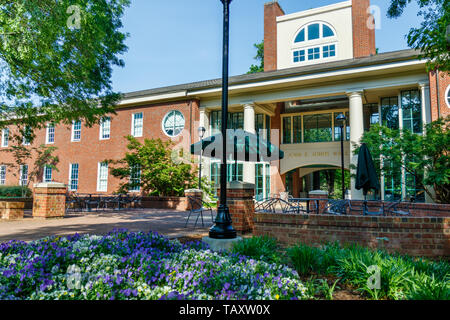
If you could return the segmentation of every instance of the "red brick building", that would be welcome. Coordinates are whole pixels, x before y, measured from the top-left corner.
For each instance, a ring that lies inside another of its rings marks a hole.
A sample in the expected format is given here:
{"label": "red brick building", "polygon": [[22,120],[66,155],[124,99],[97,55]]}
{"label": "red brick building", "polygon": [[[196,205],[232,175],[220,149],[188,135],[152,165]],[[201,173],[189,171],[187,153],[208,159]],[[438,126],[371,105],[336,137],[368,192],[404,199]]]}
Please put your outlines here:
{"label": "red brick building", "polygon": [[[352,0],[287,15],[276,0],[265,4],[264,22],[265,26],[265,73],[230,77],[230,93],[229,121],[232,128],[253,132],[271,129],[270,140],[284,150],[286,157],[280,161],[269,163],[238,163],[237,179],[255,184],[257,198],[286,191],[297,197],[320,187],[319,171],[339,169],[341,157],[339,124],[334,120],[342,112],[348,117],[345,126],[345,166],[356,162],[356,156],[350,148],[350,143],[357,143],[364,132],[374,123],[382,123],[393,127],[408,128],[421,133],[424,124],[450,113],[449,74],[426,72],[426,61],[419,60],[417,51],[407,50],[376,54],[374,22],[370,12],[370,0]],[[198,141],[197,128],[203,125],[207,130],[207,136],[220,129],[221,79],[212,80],[128,93],[117,107],[117,112],[101,125],[88,128],[77,122],[68,127],[59,125],[38,132],[34,145],[46,144],[56,146],[59,158],[58,171],[46,171],[41,179],[67,183],[72,191],[83,193],[111,193],[117,191],[118,181],[108,174],[108,167],[101,164],[104,160],[122,158],[126,151],[126,135],[135,135],[138,139],[155,138],[179,140],[183,137],[189,137],[188,143]],[[404,171],[399,173],[398,177],[382,177],[382,199],[404,198],[421,193]],[[27,178],[25,167],[20,173],[12,171],[8,165],[13,159],[3,151],[0,155],[0,184],[15,185],[22,183],[13,175],[21,176],[23,184]],[[220,162],[205,158],[204,169],[212,182],[219,182]],[[8,137],[14,131],[12,127],[2,132],[0,148],[8,148]],[[361,198],[361,193],[355,189],[352,183],[350,196],[354,199]],[[234,164],[229,163],[229,173],[234,173]]]}

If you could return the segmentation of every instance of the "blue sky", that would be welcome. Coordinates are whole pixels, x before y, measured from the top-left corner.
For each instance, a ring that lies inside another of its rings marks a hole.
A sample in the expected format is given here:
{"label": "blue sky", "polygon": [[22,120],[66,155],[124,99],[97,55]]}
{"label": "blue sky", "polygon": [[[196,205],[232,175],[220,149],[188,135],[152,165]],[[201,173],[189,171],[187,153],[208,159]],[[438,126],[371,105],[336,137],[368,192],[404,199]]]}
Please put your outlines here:
{"label": "blue sky", "polygon": [[[123,21],[124,26],[123,30],[131,35],[126,42],[129,49],[123,57],[126,64],[124,68],[115,68],[112,81],[114,90],[124,93],[184,83],[220,78],[222,67],[221,59],[222,45],[222,3],[218,0],[132,0],[132,4],[126,11]],[[253,58],[257,53],[252,44],[262,41],[264,33],[263,18],[264,4],[269,0],[234,0],[231,5],[230,38],[230,75],[239,75],[247,72],[251,64],[257,63]],[[420,20],[417,16],[418,8],[414,0],[400,19],[389,19],[386,15],[390,0],[372,0],[371,4],[381,7],[381,29],[376,31],[376,44],[382,53],[408,48],[405,36],[411,27],[420,25]],[[341,0],[278,0],[281,6],[287,14],[339,2]]]}

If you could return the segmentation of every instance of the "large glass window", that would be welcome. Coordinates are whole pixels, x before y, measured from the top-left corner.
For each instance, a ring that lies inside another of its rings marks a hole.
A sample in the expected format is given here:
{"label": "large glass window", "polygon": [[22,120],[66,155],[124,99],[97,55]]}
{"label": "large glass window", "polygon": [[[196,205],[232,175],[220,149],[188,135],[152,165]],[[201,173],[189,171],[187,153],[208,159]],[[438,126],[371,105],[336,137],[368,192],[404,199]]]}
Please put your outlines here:
{"label": "large glass window", "polygon": [[296,170],[294,170],[287,173],[286,172],[285,182],[286,192],[288,192],[291,196],[293,192],[293,179],[295,171]]}
{"label": "large glass window", "polygon": [[6,128],[2,130],[2,134],[1,147],[8,147],[9,143],[9,128]]}
{"label": "large glass window", "polygon": [[320,26],[317,22],[316,24],[312,24],[308,26],[308,40],[312,40],[319,39],[320,37]]}
{"label": "large glass window", "polygon": [[264,197],[264,165],[262,164],[256,164],[255,169],[256,169],[255,180],[255,189],[256,187],[255,194],[256,200],[262,200]]}
{"label": "large glass window", "polygon": [[367,131],[375,124],[379,124],[380,121],[379,116],[379,109],[378,104],[368,104],[364,105],[364,130]]}
{"label": "large glass window", "polygon": [[228,181],[243,181],[243,165],[242,163],[238,163],[237,166],[237,172],[236,169],[236,164],[234,163],[230,164],[227,164],[227,177]]}
{"label": "large glass window", "polygon": [[403,91],[401,94],[402,103],[401,104],[403,115],[403,129],[409,130],[414,133],[418,133],[418,134],[422,133],[422,112],[421,99],[420,94],[418,90],[411,90],[407,91]]}
{"label": "large glass window", "polygon": [[73,142],[77,142],[81,140],[81,121],[74,121],[72,125],[72,140]]}
{"label": "large glass window", "polygon": [[98,169],[97,191],[104,192],[108,191],[107,190],[108,182],[108,163],[104,162],[100,163],[99,162]]}
{"label": "large glass window", "polygon": [[27,126],[25,126],[24,130],[23,141],[23,145],[30,145],[31,141],[32,130],[31,127]]}
{"label": "large glass window", "polygon": [[386,126],[392,129],[398,129],[399,127],[399,116],[398,97],[389,97],[387,98],[383,98],[381,101],[381,109],[382,125]]}
{"label": "large glass window", "polygon": [[[350,140],[350,121],[349,114],[350,113],[346,112],[345,113],[346,120],[345,120],[343,125],[344,133],[344,139],[348,141]],[[336,119],[342,112],[338,112],[340,113],[334,113],[335,124],[334,128],[335,136],[335,141],[340,141],[341,137],[341,131],[340,127],[342,123],[341,124],[338,120],[337,122]]]}
{"label": "large glass window", "polygon": [[389,174],[386,174],[384,178],[385,188],[385,201],[393,201],[400,200],[402,196],[401,183],[402,178],[401,169],[400,165],[395,165],[389,162],[385,161],[383,165],[387,167],[391,166],[391,170],[389,170]]}
{"label": "large glass window", "polygon": [[47,183],[52,182],[52,167],[46,166],[44,168],[44,173],[43,182]]}
{"label": "large glass window", "polygon": [[331,112],[326,114],[310,115],[304,115],[304,143],[319,142],[327,142],[332,141],[332,116]]}
{"label": "large glass window", "polygon": [[6,165],[1,165],[0,168],[0,185],[5,185],[6,183]]}
{"label": "large glass window", "polygon": [[21,165],[20,168],[20,185],[22,186],[26,186],[28,182],[28,165]]}
{"label": "large glass window", "polygon": [[132,117],[132,136],[137,137],[142,137],[143,135],[143,113],[134,113]]}
{"label": "large glass window", "polygon": [[[326,38],[335,36],[335,34],[332,28],[328,25],[324,23],[311,23],[311,24],[300,30],[296,36],[294,42],[297,43],[305,42],[307,38],[308,41],[312,40],[316,40],[322,38]],[[308,34],[306,36],[306,30]]]}
{"label": "large glass window", "polygon": [[292,140],[291,139],[291,117],[284,117],[283,120],[283,144],[290,144]]}
{"label": "large glass window", "polygon": [[211,183],[212,188],[213,186],[214,196],[217,196],[217,190],[220,184],[220,163],[211,163],[211,171],[210,173]]}
{"label": "large glass window", "polygon": [[293,143],[302,143],[302,117],[300,116],[294,116],[293,119]]}
{"label": "large glass window", "polygon": [[266,171],[265,180],[265,197],[268,198],[270,197],[271,187],[271,168],[270,164],[266,164],[265,167]]}
{"label": "large glass window", "polygon": [[70,167],[69,186],[69,190],[72,191],[76,191],[78,190],[79,172],[79,164],[71,164]]}
{"label": "large glass window", "polygon": [[100,139],[103,140],[110,139],[111,133],[111,118],[109,117],[104,117],[101,122],[100,127]]}
{"label": "large glass window", "polygon": [[171,137],[175,137],[179,135],[181,133],[185,126],[185,119],[183,115],[180,111],[175,110],[170,112],[169,112],[165,117],[163,121],[163,129],[166,135],[170,136]]}
{"label": "large glass window", "polygon": [[130,184],[131,186],[129,190],[131,192],[140,192],[141,186],[140,187],[141,181],[141,166],[140,164],[136,164],[132,166],[130,171]]}
{"label": "large glass window", "polygon": [[[230,113],[229,112],[227,121],[228,123],[228,129],[233,129],[235,130],[244,128],[244,113],[242,112],[238,112],[236,113]],[[221,131],[222,115],[221,111],[212,111],[210,115],[210,119],[211,131],[213,134],[217,134]]]}
{"label": "large glass window", "polygon": [[46,143],[49,144],[53,144],[55,140],[55,128],[54,124],[49,123],[47,126],[46,131]]}

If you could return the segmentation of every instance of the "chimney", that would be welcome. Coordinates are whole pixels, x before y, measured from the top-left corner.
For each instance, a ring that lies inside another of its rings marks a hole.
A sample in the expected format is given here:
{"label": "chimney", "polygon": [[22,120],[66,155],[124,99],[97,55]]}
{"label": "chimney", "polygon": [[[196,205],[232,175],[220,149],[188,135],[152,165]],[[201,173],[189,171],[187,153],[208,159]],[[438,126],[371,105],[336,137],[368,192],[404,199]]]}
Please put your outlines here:
{"label": "chimney", "polygon": [[364,57],[376,54],[375,33],[374,22],[374,17],[370,13],[369,6],[370,8],[370,0],[352,0],[352,13],[353,35],[353,52],[354,58]]}
{"label": "chimney", "polygon": [[264,71],[268,71],[277,70],[277,25],[276,18],[285,14],[280,6],[277,1],[272,1],[265,4],[264,7]]}

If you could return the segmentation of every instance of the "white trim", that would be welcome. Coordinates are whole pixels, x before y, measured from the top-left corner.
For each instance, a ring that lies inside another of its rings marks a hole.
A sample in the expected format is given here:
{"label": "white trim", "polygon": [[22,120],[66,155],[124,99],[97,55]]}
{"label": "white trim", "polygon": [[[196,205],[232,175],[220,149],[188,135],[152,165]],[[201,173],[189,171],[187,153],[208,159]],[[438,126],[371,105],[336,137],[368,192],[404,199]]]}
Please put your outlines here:
{"label": "white trim", "polygon": [[318,14],[350,7],[352,6],[352,1],[350,0],[351,1],[346,1],[330,5],[324,6],[317,8],[306,10],[286,15],[280,16],[276,18],[277,22],[279,22],[291,20]]}
{"label": "white trim", "polygon": [[[161,127],[164,134],[170,138],[175,138],[179,136],[183,131],[185,128],[186,124],[186,120],[183,113],[180,111],[175,109],[168,112],[167,113],[164,117],[161,123]],[[167,134],[167,133],[164,127],[164,124],[167,119],[168,116],[174,112],[179,112],[183,118],[184,123],[183,125],[183,129],[176,135],[170,136],[172,135]]]}
{"label": "white trim", "polygon": [[144,103],[150,101],[161,100],[179,98],[188,96],[187,95],[187,91],[180,91],[178,92],[171,93],[165,94],[153,95],[149,97],[148,95],[147,97],[135,98],[125,99],[118,103],[119,107],[120,106],[131,104],[135,104]]}
{"label": "white trim", "polygon": [[[131,135],[134,137],[141,137],[143,136],[144,124],[144,116],[143,112],[135,112],[137,113],[133,113],[131,119]],[[135,115],[137,115],[138,114],[142,114],[142,131],[140,135],[135,135]]]}
{"label": "white trim", "polygon": [[[98,164],[97,183],[97,192],[107,192],[108,190],[108,182],[109,168],[108,163],[103,162],[99,162]],[[105,167],[104,166],[102,166],[106,164],[106,186],[105,188],[101,188],[101,169]]]}
{"label": "white trim", "polygon": [[[72,121],[72,125],[71,138],[71,142],[79,142],[81,141],[81,137],[82,123],[79,119],[78,121]],[[80,138],[76,140],[75,141],[74,135],[75,137],[75,124],[76,122],[80,122],[80,127],[79,132],[80,130]]]}
{"label": "white trim", "polygon": [[[449,85],[446,90],[445,95],[445,101],[448,108],[450,108],[449,96],[450,94],[450,85]],[[438,107],[439,109],[439,106]]]}
{"label": "white trim", "polygon": [[[55,124],[48,123],[46,127],[46,134],[45,143],[48,144],[54,144],[55,142],[55,137],[56,129],[54,125]],[[49,142],[49,132],[50,126],[52,126],[54,130],[53,131],[53,142]]]}
{"label": "white trim", "polygon": [[[111,117],[104,117],[101,121],[99,127],[99,140],[109,140],[111,137]],[[109,136],[107,138],[103,137],[103,134],[104,124],[108,122],[109,124]],[[109,121],[104,121],[107,120]]]}
{"label": "white trim", "polygon": [[[0,165],[0,185],[6,185],[6,180],[7,166],[5,165]],[[2,179],[2,174],[4,174],[3,178]]]}
{"label": "white trim", "polygon": [[[80,167],[78,163],[70,163],[69,168],[69,177],[68,190],[71,191],[78,191],[79,185],[80,172],[79,171]],[[78,188],[74,189],[71,188],[72,184],[72,176],[73,166],[76,164],[78,166],[77,171],[77,180],[76,178],[77,183],[77,187]]]}
{"label": "white trim", "polygon": [[[9,143],[10,129],[8,128],[4,128],[3,130],[2,128],[1,141],[1,147],[4,148],[8,147]],[[6,144],[4,143],[5,137],[5,132],[8,132],[8,136],[7,134],[8,139],[6,140]]]}
{"label": "white trim", "polygon": [[[42,178],[43,183],[49,183],[53,181],[53,171],[52,167],[46,166],[44,167],[43,176],[43,180]],[[46,180],[46,171],[49,170],[50,170],[50,181]]]}

